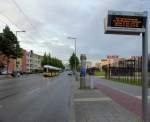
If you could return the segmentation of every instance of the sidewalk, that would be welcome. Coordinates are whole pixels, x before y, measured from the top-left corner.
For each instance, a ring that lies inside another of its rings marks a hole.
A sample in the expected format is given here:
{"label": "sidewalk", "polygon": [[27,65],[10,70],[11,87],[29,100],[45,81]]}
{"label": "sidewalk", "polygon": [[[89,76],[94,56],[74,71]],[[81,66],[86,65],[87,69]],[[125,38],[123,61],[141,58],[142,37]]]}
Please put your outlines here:
{"label": "sidewalk", "polygon": [[[37,74],[24,74],[24,75],[22,75],[22,76],[20,75],[19,77],[13,77],[11,75],[0,75],[0,82],[9,81],[9,80],[16,80],[16,79],[28,78],[29,76],[32,76],[32,77],[36,76]],[[39,74],[38,74],[39,75]]]}
{"label": "sidewalk", "polygon": [[74,108],[75,118],[76,122],[140,122],[140,121],[139,117],[135,115],[136,114],[130,112],[126,109],[122,107],[111,99],[111,98],[105,95],[100,91],[95,89],[96,90],[82,90],[78,89],[79,87],[79,81],[77,82],[74,81],[73,85],[74,95],[73,99],[74,103]]}
{"label": "sidewalk", "polygon": [[0,80],[5,80],[13,78],[9,75],[0,75]]}

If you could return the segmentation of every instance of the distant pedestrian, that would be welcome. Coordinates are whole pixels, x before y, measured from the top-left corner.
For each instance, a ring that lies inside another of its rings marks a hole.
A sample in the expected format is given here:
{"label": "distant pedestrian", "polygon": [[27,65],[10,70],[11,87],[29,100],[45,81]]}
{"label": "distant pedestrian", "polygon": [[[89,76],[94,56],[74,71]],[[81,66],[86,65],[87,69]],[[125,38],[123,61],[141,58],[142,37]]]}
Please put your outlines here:
{"label": "distant pedestrian", "polygon": [[17,72],[17,77],[20,77],[20,72]]}
{"label": "distant pedestrian", "polygon": [[23,78],[23,72],[21,70],[20,74]]}

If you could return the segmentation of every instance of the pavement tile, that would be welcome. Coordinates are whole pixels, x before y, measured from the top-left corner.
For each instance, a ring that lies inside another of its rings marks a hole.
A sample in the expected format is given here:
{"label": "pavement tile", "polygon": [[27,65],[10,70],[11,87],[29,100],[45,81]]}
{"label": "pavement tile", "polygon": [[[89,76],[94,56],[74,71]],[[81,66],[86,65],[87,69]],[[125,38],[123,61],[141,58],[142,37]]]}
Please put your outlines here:
{"label": "pavement tile", "polygon": [[[121,92],[114,89],[108,87],[101,84],[98,84],[97,86],[98,90],[99,90],[105,94],[110,97],[116,102],[125,108],[129,111],[134,113],[139,116],[142,117],[142,110],[141,105],[142,107],[142,102],[141,100],[137,98]],[[149,122],[150,122],[150,115],[149,117]],[[150,109],[150,105],[149,103],[149,107]],[[150,110],[149,108],[149,112],[150,114]]]}
{"label": "pavement tile", "polygon": [[[135,113],[130,112],[126,109],[122,107],[111,99],[111,98],[105,95],[101,92],[97,90],[81,90],[77,88],[75,88],[74,95],[74,106],[75,116],[76,122],[138,122],[139,118],[139,117],[134,114]],[[78,85],[79,84],[75,83],[74,87],[78,87]],[[105,100],[100,100],[103,99],[104,99],[105,97]]]}

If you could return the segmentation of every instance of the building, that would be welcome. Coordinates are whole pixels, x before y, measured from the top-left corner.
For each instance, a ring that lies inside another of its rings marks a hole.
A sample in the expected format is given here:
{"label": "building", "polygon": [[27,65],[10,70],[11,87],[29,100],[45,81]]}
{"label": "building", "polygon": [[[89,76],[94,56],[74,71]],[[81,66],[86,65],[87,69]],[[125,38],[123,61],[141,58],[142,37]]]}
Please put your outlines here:
{"label": "building", "polygon": [[23,50],[23,57],[21,59],[21,71],[23,72],[27,72],[27,51],[25,50]]}
{"label": "building", "polygon": [[142,56],[131,56],[127,59],[130,60],[134,61],[134,66],[137,70],[137,68],[141,69],[142,67]]}
{"label": "building", "polygon": [[101,67],[105,66],[110,64],[111,65],[119,61],[117,60],[120,60],[120,57],[116,55],[108,55],[107,58],[103,59],[101,59],[100,64],[101,62]]}
{"label": "building", "polygon": [[[23,50],[23,55],[22,57],[17,59],[18,67],[16,67],[16,59],[11,59],[9,60],[8,69],[8,73],[11,73],[16,70],[24,72],[33,72],[37,70],[40,70],[41,68],[41,62],[43,57],[41,55],[35,54],[34,54],[32,50],[28,52],[29,51]],[[0,54],[0,65],[2,68],[0,70],[7,70],[7,58],[2,54]]]}
{"label": "building", "polygon": [[[6,71],[7,71],[7,67],[8,69],[8,73],[12,73],[14,71],[15,67],[15,60],[13,59],[9,59],[9,63],[8,63],[8,59],[4,54],[0,53],[0,71],[3,71],[1,70]],[[7,66],[8,65],[8,68]]]}
{"label": "building", "polygon": [[[108,67],[109,66],[109,67],[117,67],[120,66],[120,63],[125,60],[125,58],[122,58],[117,55],[108,55],[107,58],[104,59],[101,59],[100,64],[101,64],[101,71],[104,67]],[[120,63],[119,63],[120,62]]]}
{"label": "building", "polygon": [[109,64],[109,61],[106,59],[101,59],[100,64],[101,62],[101,67]]}
{"label": "building", "polygon": [[40,70],[41,68],[41,62],[43,57],[40,55],[33,53],[32,49],[31,51],[27,52],[26,53],[26,62],[27,72],[34,72],[36,70]]}
{"label": "building", "polygon": [[107,55],[107,59],[118,59],[120,57],[117,55]]}

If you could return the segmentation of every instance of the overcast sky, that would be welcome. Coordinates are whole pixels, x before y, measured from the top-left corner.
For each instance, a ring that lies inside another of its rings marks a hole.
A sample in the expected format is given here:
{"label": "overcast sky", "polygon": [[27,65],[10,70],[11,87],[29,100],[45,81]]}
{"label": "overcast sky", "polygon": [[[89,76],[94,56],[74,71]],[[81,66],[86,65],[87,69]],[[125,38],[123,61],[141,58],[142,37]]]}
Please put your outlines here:
{"label": "overcast sky", "polygon": [[[141,36],[134,36],[104,35],[104,18],[107,14],[108,10],[114,10],[137,11],[141,11],[148,10],[150,16],[150,4],[149,0],[0,0],[0,32],[7,23],[15,33],[16,30],[25,30],[27,33],[18,33],[18,37],[21,45],[24,49],[28,50],[32,50],[38,54],[42,54],[45,52],[50,52],[52,56],[55,56],[65,61],[69,58],[74,49],[74,41],[66,39],[68,36],[77,37],[77,53],[79,56],[82,52],[87,55],[87,59],[91,61],[98,62],[102,58],[109,54],[119,55],[126,57],[132,55],[141,55]],[[149,44],[150,47],[150,41]]]}

